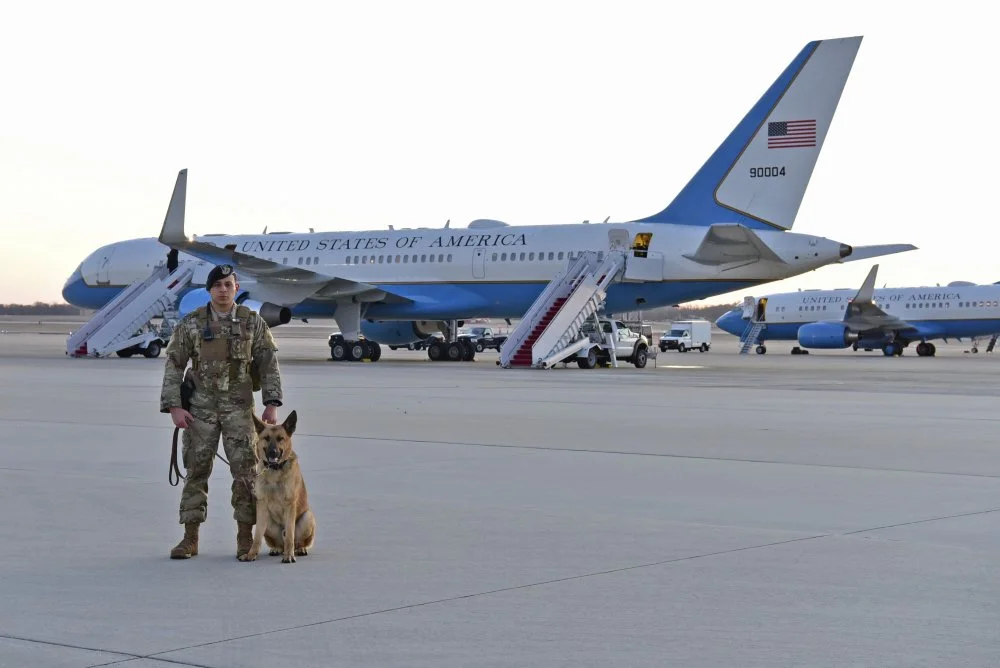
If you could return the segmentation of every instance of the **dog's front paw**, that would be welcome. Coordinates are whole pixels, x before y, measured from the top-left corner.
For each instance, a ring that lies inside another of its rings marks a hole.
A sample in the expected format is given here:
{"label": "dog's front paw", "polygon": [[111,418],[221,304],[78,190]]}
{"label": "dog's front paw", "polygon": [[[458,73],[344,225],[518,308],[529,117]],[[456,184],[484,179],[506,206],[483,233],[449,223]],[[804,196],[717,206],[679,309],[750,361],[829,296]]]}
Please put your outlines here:
{"label": "dog's front paw", "polygon": [[294,555],[285,555],[282,560],[282,563],[295,563],[296,561]]}
{"label": "dog's front paw", "polygon": [[279,549],[271,549],[269,552],[269,556],[278,556],[282,554],[282,551]]}
{"label": "dog's front paw", "polygon": [[245,562],[250,561],[254,561],[257,559],[258,553],[252,550],[245,554],[238,557],[240,561],[244,561]]}

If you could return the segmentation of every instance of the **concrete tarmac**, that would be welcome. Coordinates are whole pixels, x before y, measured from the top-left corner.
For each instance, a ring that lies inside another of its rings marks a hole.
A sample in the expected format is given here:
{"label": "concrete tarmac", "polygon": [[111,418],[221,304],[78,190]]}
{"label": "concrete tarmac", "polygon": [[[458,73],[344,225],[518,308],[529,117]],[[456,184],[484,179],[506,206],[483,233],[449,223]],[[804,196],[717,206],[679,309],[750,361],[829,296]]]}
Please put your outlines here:
{"label": "concrete tarmac", "polygon": [[0,666],[403,666],[995,666],[1000,660],[1000,464],[997,440],[1000,357],[967,354],[968,343],[939,344],[936,359],[838,351],[789,356],[790,343],[772,343],[766,356],[737,356],[734,338],[717,332],[710,353],[662,353],[648,368],[503,370],[484,352],[476,363],[431,363],[423,352],[387,351],[379,363],[329,363],[328,323],[275,328],[286,396],[281,418],[294,408],[300,418],[295,440],[318,526],[315,550],[291,566],[266,556],[250,565],[236,561],[228,469],[216,459],[198,557],[178,562],[167,554],[183,533],[176,514],[180,489],[166,483],[172,425],[157,409],[164,359],[68,359],[63,352],[69,324],[0,321],[0,533],[8,550],[0,571]]}

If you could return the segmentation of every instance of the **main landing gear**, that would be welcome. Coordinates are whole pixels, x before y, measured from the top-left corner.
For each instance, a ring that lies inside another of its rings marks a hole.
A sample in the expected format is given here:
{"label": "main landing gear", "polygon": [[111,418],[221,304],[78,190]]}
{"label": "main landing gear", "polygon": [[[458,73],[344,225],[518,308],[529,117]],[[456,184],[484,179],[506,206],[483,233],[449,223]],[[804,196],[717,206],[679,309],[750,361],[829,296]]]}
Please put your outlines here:
{"label": "main landing gear", "polygon": [[463,340],[458,340],[450,342],[436,342],[431,344],[428,348],[428,358],[432,361],[474,361],[476,350],[469,341]]}
{"label": "main landing gear", "polygon": [[882,345],[883,354],[888,357],[895,356],[902,356],[905,344],[895,341],[891,341]]}
{"label": "main landing gear", "polygon": [[329,340],[332,361],[357,361],[368,360],[372,362],[378,361],[381,356],[381,347],[377,342],[364,340],[345,340],[341,334],[332,334]]}
{"label": "main landing gear", "polygon": [[916,351],[918,356],[935,356],[936,350],[934,344],[927,342],[920,342],[916,347]]}
{"label": "main landing gear", "polygon": [[473,343],[467,339],[457,339],[459,325],[458,321],[453,320],[446,323],[439,323],[445,336],[445,341],[435,342],[428,346],[428,358],[432,361],[474,361],[476,350]]}

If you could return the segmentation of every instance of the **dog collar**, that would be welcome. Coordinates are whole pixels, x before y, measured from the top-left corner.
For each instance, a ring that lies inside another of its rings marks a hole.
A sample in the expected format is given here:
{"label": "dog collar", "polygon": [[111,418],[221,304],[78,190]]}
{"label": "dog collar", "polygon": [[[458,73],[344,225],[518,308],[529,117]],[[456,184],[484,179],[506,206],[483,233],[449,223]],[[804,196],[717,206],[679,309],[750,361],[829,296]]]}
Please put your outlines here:
{"label": "dog collar", "polygon": [[271,464],[265,460],[263,463],[266,468],[272,470],[282,470],[287,464],[291,460],[287,459],[279,464]]}

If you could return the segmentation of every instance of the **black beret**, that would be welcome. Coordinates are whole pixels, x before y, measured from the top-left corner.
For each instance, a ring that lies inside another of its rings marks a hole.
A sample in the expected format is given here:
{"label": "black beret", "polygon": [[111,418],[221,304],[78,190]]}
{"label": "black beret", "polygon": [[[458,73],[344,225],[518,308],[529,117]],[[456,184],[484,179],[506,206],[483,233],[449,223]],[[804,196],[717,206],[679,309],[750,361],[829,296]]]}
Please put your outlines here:
{"label": "black beret", "polygon": [[206,282],[206,289],[210,290],[215,282],[228,276],[234,274],[234,269],[232,265],[226,264],[215,266],[208,275]]}

